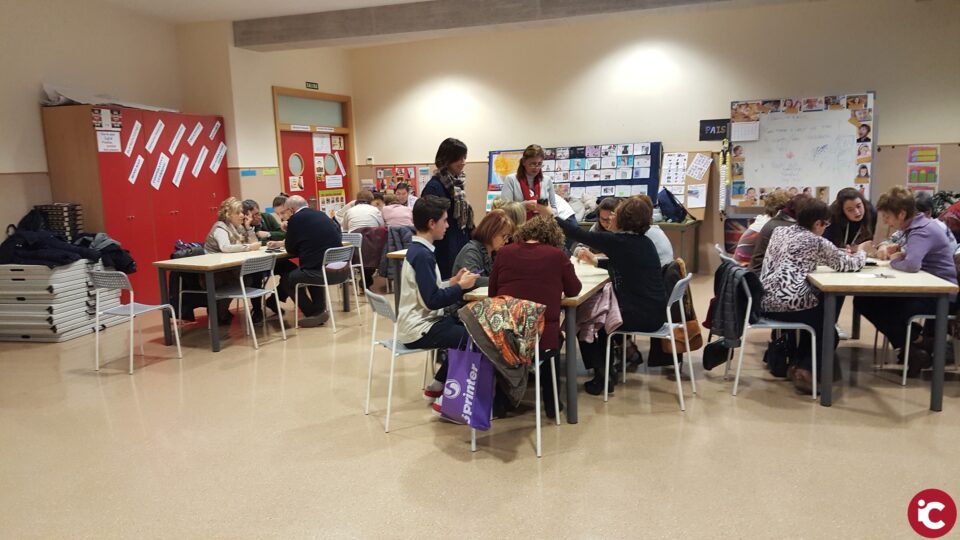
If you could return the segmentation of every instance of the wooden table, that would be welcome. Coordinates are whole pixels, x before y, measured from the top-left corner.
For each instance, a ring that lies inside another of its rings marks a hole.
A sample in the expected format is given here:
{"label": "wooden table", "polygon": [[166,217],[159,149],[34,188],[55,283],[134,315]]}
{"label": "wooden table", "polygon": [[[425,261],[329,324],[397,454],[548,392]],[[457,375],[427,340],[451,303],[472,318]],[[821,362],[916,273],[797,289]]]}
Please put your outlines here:
{"label": "wooden table", "polygon": [[[205,276],[205,287],[207,295],[207,306],[212,352],[220,352],[220,344],[219,325],[217,313],[217,302],[214,278],[216,272],[240,267],[246,259],[272,255],[279,259],[291,257],[286,251],[269,253],[262,249],[257,251],[248,251],[233,253],[222,253],[208,254],[153,262],[158,271],[160,284],[160,294],[162,299],[168,298],[167,271],[202,274]],[[172,336],[169,323],[169,311],[163,311],[164,341],[169,346],[172,342]],[[344,294],[344,310],[349,311],[349,294]],[[348,282],[343,283],[345,291]]]}
{"label": "wooden table", "polygon": [[[934,411],[942,411],[947,320],[949,305],[949,295],[958,292],[958,285],[924,272],[910,273],[893,269],[887,264],[869,266],[858,272],[835,272],[825,266],[808,275],[808,281],[823,293],[824,311],[823,328],[820,336],[822,365],[820,373],[821,406],[832,406],[832,393],[834,350],[833,346],[836,318],[836,296],[848,296],[932,297],[937,298],[935,346],[934,351],[930,409]],[[870,275],[882,275],[891,277],[863,277]]]}
{"label": "wooden table", "polygon": [[407,251],[406,249],[403,249],[387,253],[386,257],[388,258],[395,267],[395,276],[396,276],[394,285],[395,303],[395,312],[399,313],[401,277],[402,267]]}
{"label": "wooden table", "polygon": [[[581,291],[577,296],[562,298],[561,305],[565,313],[566,377],[567,396],[566,415],[568,423],[573,424],[578,423],[578,408],[577,404],[578,388],[577,374],[578,370],[577,357],[577,329],[576,316],[577,308],[588,299],[599,292],[610,279],[607,270],[594,267],[590,265],[577,263],[575,259],[570,258],[573,262],[575,271],[582,285]],[[479,287],[466,293],[463,297],[469,301],[482,300],[488,296],[487,287]]]}

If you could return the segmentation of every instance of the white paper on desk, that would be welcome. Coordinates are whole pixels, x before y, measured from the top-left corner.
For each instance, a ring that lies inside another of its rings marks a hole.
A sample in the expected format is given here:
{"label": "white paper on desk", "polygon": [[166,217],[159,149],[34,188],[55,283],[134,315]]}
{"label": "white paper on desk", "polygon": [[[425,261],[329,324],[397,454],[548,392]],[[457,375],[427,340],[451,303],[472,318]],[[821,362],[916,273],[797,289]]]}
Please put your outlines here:
{"label": "white paper on desk", "polygon": [[133,126],[125,148],[123,153],[128,157],[130,157],[142,127],[141,121],[135,121]]}
{"label": "white paper on desk", "polygon": [[325,178],[327,189],[343,188],[343,175],[327,175]]}
{"label": "white paper on desk", "polygon": [[158,158],[157,165],[151,179],[151,185],[154,189],[159,190],[164,175],[169,162],[169,157],[165,154],[161,152]]}
{"label": "white paper on desk", "polygon": [[179,188],[184,172],[189,161],[189,157],[185,154],[181,155],[172,180],[174,185]]}
{"label": "white paper on desk", "polygon": [[703,154],[698,153],[686,171],[685,175],[692,177],[698,181],[702,181],[705,174],[708,170],[710,165],[712,162],[712,158]]}
{"label": "white paper on desk", "polygon": [[97,140],[98,152],[109,153],[119,153],[122,149],[120,132],[116,131],[97,130]]}
{"label": "white paper on desk", "polygon": [[146,144],[146,148],[149,153],[152,153],[161,134],[164,128],[164,124],[162,120],[158,120]]}
{"label": "white paper on desk", "polygon": [[212,172],[217,173],[227,150],[226,145],[221,141],[212,159],[209,167]]}
{"label": "white paper on desk", "polygon": [[144,158],[140,155],[138,155],[133,166],[131,171],[128,177],[128,181],[134,185],[144,162]]}
{"label": "white paper on desk", "polygon": [[196,178],[199,176],[201,170],[208,153],[208,149],[206,147],[202,147],[198,155],[197,160],[194,165],[192,171],[193,176]]}
{"label": "white paper on desk", "polygon": [[313,133],[312,136],[313,150],[314,154],[329,154],[332,152],[331,137],[328,133]]}
{"label": "white paper on desk", "polygon": [[184,134],[186,129],[185,125],[181,123],[177,130],[173,139],[169,147],[168,148],[168,152],[173,155],[182,138]]}
{"label": "white paper on desk", "polygon": [[706,184],[692,184],[687,187],[687,208],[705,208],[706,206],[707,195]]}
{"label": "white paper on desk", "polygon": [[755,141],[759,139],[759,122],[733,122],[730,131],[731,135],[730,138],[731,142],[750,141]]}
{"label": "white paper on desk", "polygon": [[199,136],[202,132],[202,124],[198,121],[188,138],[188,145],[193,146]]}

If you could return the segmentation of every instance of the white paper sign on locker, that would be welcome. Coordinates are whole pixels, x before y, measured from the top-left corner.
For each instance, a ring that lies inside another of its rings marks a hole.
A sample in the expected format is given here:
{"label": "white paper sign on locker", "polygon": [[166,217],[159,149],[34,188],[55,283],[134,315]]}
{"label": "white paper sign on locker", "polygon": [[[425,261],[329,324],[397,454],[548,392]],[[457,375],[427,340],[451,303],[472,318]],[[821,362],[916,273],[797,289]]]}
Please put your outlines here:
{"label": "white paper sign on locker", "polygon": [[121,152],[121,139],[119,131],[113,131],[99,130],[96,132],[97,138],[98,152],[111,153],[117,153]]}
{"label": "white paper sign on locker", "polygon": [[224,157],[227,149],[226,145],[222,141],[218,147],[211,161],[210,166],[210,170],[215,173],[217,173]]}
{"label": "white paper sign on locker", "polygon": [[173,177],[173,184],[177,187],[179,187],[184,173],[187,165],[189,161],[189,157],[185,154],[181,155]]}
{"label": "white paper sign on locker", "polygon": [[158,120],[158,121],[146,144],[146,148],[149,153],[152,153],[161,134],[164,128],[164,124],[162,120]]}
{"label": "white paper sign on locker", "polygon": [[209,136],[209,140],[213,140],[219,130],[221,126],[221,122],[218,120],[213,127]]}
{"label": "white paper sign on locker", "polygon": [[169,162],[169,157],[165,154],[161,152],[159,156],[157,165],[151,179],[151,185],[154,189],[159,190],[164,175]]}
{"label": "white paper sign on locker", "polygon": [[183,136],[185,132],[186,127],[181,123],[167,151],[172,155],[173,155]]}
{"label": "white paper sign on locker", "polygon": [[131,155],[137,139],[141,130],[142,126],[139,121],[135,121],[133,126],[124,151],[124,153],[128,158]]}
{"label": "white paper sign on locker", "polygon": [[134,185],[144,162],[144,158],[138,155],[133,166],[131,171],[128,177],[128,181]]}
{"label": "white paper sign on locker", "polygon": [[202,125],[199,121],[195,126],[188,138],[188,145],[193,146],[199,136],[202,132]]}
{"label": "white paper sign on locker", "polygon": [[204,162],[208,153],[207,147],[201,147],[201,149],[196,162],[193,167],[192,173],[195,178],[198,177],[201,170]]}

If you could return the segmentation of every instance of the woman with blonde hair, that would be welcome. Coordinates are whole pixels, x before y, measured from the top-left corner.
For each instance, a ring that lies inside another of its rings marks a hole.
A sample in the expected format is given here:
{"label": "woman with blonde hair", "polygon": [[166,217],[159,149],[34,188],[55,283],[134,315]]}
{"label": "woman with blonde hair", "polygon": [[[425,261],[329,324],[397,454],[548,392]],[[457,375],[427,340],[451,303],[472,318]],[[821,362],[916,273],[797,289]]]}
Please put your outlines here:
{"label": "woman with blonde hair", "polygon": [[[505,295],[536,302],[546,306],[544,330],[540,342],[541,357],[543,361],[541,367],[549,365],[549,355],[557,359],[560,346],[560,326],[561,300],[563,296],[575,296],[581,291],[581,284],[575,273],[573,265],[563,250],[565,237],[557,222],[551,218],[539,216],[525,222],[514,235],[515,242],[499,250],[491,272],[488,285],[490,296]],[[551,373],[541,372],[542,393],[548,417],[554,418]]]}
{"label": "woman with blonde hair", "polygon": [[524,151],[516,173],[508,175],[505,179],[502,187],[501,196],[504,200],[519,202],[525,206],[528,220],[536,214],[536,202],[546,200],[549,206],[556,210],[557,208],[556,197],[552,181],[543,177],[542,171],[545,154],[542,147],[532,143]]}
{"label": "woman with blonde hair", "polygon": [[218,221],[214,223],[206,238],[204,245],[204,253],[227,253],[247,251],[257,251],[260,247],[260,243],[251,224],[252,217],[244,214],[242,202],[235,197],[229,197],[221,203],[218,213]]}
{"label": "woman with blonde hair", "polygon": [[520,227],[527,219],[527,213],[523,204],[515,201],[508,201],[499,197],[492,202],[491,208],[494,210],[500,210],[504,211],[509,219],[513,222],[516,227]]}

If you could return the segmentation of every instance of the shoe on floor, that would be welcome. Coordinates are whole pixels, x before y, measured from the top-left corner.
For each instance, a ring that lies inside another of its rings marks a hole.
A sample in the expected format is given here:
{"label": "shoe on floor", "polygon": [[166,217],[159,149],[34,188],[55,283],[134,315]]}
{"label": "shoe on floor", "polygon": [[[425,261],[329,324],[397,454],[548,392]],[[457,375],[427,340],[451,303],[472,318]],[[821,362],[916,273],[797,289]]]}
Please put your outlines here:
{"label": "shoe on floor", "polygon": [[[545,409],[545,413],[548,418],[552,420],[556,418],[554,406],[552,399],[549,399],[544,402],[543,406]],[[562,414],[565,408],[563,402],[559,400],[559,409]]]}
{"label": "shoe on floor", "polygon": [[[919,376],[922,370],[932,368],[932,356],[921,347],[912,345],[909,352],[907,376],[912,379]],[[903,358],[903,348],[898,353],[898,358],[902,364]]]}
{"label": "shoe on floor", "polygon": [[322,325],[329,320],[329,313],[325,311],[317,315],[303,318],[298,322],[299,326],[308,328],[313,327],[317,327]]}
{"label": "shoe on floor", "polygon": [[256,311],[252,311],[251,314],[251,319],[254,324],[258,324],[262,322],[264,317],[264,315],[262,311],[258,310]]}
{"label": "shoe on floor", "polygon": [[[599,377],[587,382],[584,386],[586,392],[591,395],[597,396],[603,394],[603,378]],[[611,370],[608,388],[608,394],[614,394],[617,378],[612,370]]]}
{"label": "shoe on floor", "polygon": [[442,397],[443,393],[443,389],[444,385],[440,381],[434,380],[424,389],[423,395],[423,399],[429,401],[434,401]]}
{"label": "shoe on floor", "polygon": [[812,390],[812,372],[809,370],[798,368],[793,373],[792,381],[799,392],[809,394]]}
{"label": "shoe on floor", "polygon": [[839,340],[849,340],[850,338],[849,334],[846,333],[839,325],[835,325],[835,328],[836,334]]}

